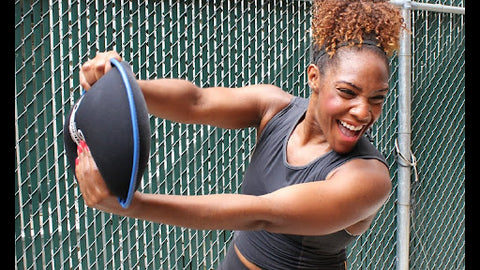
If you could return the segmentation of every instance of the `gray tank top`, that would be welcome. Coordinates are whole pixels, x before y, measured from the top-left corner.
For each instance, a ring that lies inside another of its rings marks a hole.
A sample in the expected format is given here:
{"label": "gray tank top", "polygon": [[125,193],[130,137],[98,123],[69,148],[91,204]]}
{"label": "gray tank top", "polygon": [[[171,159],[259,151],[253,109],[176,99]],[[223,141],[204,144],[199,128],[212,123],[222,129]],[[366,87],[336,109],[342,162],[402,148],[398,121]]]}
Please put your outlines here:
{"label": "gray tank top", "polygon": [[[245,174],[241,193],[260,196],[269,193],[286,186],[302,183],[325,180],[330,171],[350,160],[355,158],[370,159],[376,159],[386,164],[384,157],[369,141],[365,136],[360,139],[354,149],[349,153],[341,154],[331,151],[321,156],[304,166],[293,166],[288,164],[286,160],[286,148],[287,142],[296,125],[304,116],[308,106],[308,99],[294,97],[288,106],[275,115],[266,126],[260,136]],[[343,230],[331,234],[319,236],[306,236],[270,233],[266,231],[236,231],[234,235],[234,242],[242,254],[250,261],[263,269],[281,270],[302,269],[345,269],[346,252],[344,248],[356,238]]]}

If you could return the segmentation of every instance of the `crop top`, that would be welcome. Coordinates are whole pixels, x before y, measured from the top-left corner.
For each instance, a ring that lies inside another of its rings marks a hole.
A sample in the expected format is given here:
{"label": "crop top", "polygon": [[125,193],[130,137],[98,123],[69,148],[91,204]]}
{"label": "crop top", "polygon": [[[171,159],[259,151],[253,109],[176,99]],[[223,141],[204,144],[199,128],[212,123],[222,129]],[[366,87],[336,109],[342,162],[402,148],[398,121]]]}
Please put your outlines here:
{"label": "crop top", "polygon": [[[248,167],[245,173],[242,185],[242,193],[259,196],[269,193],[286,186],[315,181],[325,180],[329,172],[348,161],[355,158],[370,159],[376,159],[386,164],[384,157],[370,142],[365,136],[361,137],[352,151],[342,154],[331,151],[317,158],[304,166],[293,166],[288,163],[286,157],[286,144],[295,127],[305,114],[308,106],[308,99],[298,97],[294,97],[290,103],[273,117],[267,124],[259,138]],[[317,236],[307,236],[271,233],[266,231],[235,231],[233,242],[246,259],[263,269],[281,270],[285,269],[345,269],[346,253],[346,246],[356,238],[345,230],[341,230],[332,234]]]}

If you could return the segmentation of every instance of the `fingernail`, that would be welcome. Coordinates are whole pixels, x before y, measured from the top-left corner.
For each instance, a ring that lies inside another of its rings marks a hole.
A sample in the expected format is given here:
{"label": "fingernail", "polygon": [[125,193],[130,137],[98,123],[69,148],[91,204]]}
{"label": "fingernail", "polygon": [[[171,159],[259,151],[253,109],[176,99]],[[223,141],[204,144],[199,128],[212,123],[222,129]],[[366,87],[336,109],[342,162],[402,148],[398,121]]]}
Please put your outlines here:
{"label": "fingernail", "polygon": [[77,146],[77,154],[81,154],[83,151],[83,147],[80,145],[82,144],[78,145]]}
{"label": "fingernail", "polygon": [[89,149],[85,141],[82,140],[80,143],[81,146],[84,151],[89,152]]}
{"label": "fingernail", "polygon": [[75,165],[78,166],[79,162],[79,158],[77,157],[75,161]]}

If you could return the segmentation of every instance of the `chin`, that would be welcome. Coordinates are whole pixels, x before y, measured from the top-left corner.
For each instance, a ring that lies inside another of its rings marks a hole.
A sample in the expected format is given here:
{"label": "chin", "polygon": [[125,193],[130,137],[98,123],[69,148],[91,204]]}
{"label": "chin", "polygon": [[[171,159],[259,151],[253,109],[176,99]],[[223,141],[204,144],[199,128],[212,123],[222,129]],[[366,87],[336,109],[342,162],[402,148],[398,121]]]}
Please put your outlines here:
{"label": "chin", "polygon": [[363,134],[363,132],[356,137],[354,138],[350,138],[347,140],[337,140],[331,144],[329,145],[332,145],[332,150],[333,150],[338,153],[343,154],[350,152],[354,149],[359,140]]}
{"label": "chin", "polygon": [[355,145],[350,146],[350,145],[348,146],[342,146],[334,147],[333,150],[338,153],[341,154],[345,154],[350,152],[354,149]]}

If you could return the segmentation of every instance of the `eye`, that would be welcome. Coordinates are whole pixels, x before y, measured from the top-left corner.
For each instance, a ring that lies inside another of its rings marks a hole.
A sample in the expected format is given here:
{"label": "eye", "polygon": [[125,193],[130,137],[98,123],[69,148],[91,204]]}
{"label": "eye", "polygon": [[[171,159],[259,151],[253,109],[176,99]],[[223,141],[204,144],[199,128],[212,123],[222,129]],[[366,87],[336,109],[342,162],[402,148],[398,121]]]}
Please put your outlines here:
{"label": "eye", "polygon": [[337,88],[338,92],[339,90],[340,96],[341,96],[345,98],[352,98],[356,97],[357,93],[356,95],[355,91],[349,89],[343,88]]}
{"label": "eye", "polygon": [[385,95],[379,95],[369,98],[371,99],[373,104],[381,104],[385,101],[386,97]]}

